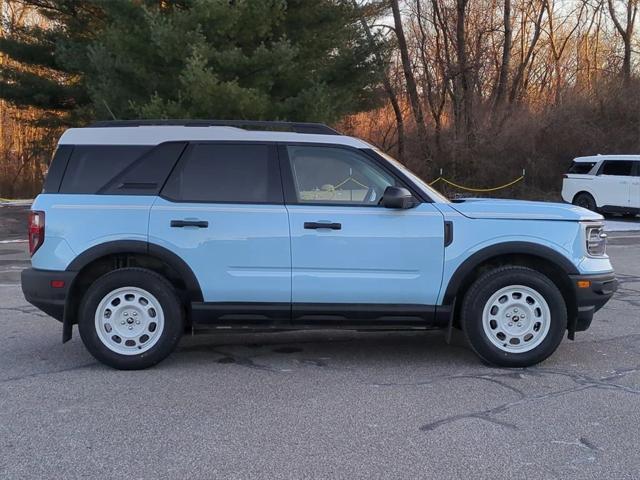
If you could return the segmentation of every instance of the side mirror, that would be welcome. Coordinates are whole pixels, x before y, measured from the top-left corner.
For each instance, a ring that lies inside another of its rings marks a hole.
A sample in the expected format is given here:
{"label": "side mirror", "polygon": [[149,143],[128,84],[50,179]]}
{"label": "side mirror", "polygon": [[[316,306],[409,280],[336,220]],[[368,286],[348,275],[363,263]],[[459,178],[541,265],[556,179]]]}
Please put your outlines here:
{"label": "side mirror", "polygon": [[380,204],[386,208],[401,209],[406,209],[414,207],[415,203],[412,195],[406,188],[390,186],[385,189]]}

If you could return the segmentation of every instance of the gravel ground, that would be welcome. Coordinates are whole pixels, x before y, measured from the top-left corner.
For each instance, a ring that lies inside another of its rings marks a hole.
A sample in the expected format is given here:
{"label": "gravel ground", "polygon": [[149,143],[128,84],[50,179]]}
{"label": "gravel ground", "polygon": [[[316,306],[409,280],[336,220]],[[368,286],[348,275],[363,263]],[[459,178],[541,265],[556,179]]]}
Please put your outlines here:
{"label": "gravel ground", "polygon": [[[619,292],[597,316],[590,331],[578,334],[576,342],[564,341],[554,356],[536,368],[508,370],[483,366],[470,351],[460,334],[454,334],[453,345],[446,346],[442,332],[406,333],[366,333],[326,331],[301,333],[185,336],[177,352],[153,370],[121,373],[98,364],[84,349],[76,331],[72,341],[62,346],[60,325],[25,302],[19,286],[19,271],[28,264],[25,243],[0,243],[0,369],[0,479],[79,478],[293,478],[348,478],[637,479],[640,465],[640,235],[627,232],[612,235],[609,251],[622,283]],[[7,219],[25,215],[5,207],[0,208],[0,241],[19,240],[25,227]]]}

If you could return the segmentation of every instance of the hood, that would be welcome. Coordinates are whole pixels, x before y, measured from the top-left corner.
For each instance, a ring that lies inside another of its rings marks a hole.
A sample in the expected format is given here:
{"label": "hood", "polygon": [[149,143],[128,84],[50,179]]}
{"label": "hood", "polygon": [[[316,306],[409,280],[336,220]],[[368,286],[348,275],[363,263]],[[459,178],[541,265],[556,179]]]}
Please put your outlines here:
{"label": "hood", "polygon": [[569,204],[545,202],[499,199],[470,198],[451,202],[450,206],[466,217],[477,219],[502,219],[535,220],[576,221],[596,221],[604,219],[601,215],[586,209]]}

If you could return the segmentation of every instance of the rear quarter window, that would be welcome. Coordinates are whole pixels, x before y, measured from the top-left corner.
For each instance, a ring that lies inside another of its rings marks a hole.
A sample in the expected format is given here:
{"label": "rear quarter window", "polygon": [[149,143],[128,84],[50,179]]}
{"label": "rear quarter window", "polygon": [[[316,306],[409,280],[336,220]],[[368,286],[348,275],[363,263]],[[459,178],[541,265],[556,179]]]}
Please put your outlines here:
{"label": "rear quarter window", "polygon": [[152,146],[98,145],[80,145],[74,147],[68,162],[60,188],[60,193],[77,194],[95,194],[136,160],[146,153],[151,150]]}
{"label": "rear quarter window", "polygon": [[576,174],[588,174],[594,166],[596,162],[577,162],[573,161],[567,173]]}

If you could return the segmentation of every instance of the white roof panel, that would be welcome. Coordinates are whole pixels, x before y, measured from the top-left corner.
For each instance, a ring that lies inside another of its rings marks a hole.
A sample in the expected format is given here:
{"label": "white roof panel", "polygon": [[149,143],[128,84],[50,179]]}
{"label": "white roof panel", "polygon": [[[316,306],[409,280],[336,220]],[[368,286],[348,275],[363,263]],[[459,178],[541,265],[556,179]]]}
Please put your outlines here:
{"label": "white roof panel", "polygon": [[574,158],[573,162],[591,162],[596,163],[603,160],[632,160],[640,161],[640,155],[595,155],[593,156],[586,156],[578,157]]}
{"label": "white roof panel", "polygon": [[248,130],[236,127],[216,126],[197,127],[193,126],[130,126],[128,127],[102,127],[72,128],[64,132],[58,143],[64,145],[155,145],[169,141],[249,141],[294,142],[334,144],[351,146],[357,148],[373,148],[370,144],[356,138],[339,135],[307,134],[276,131],[264,131]]}

